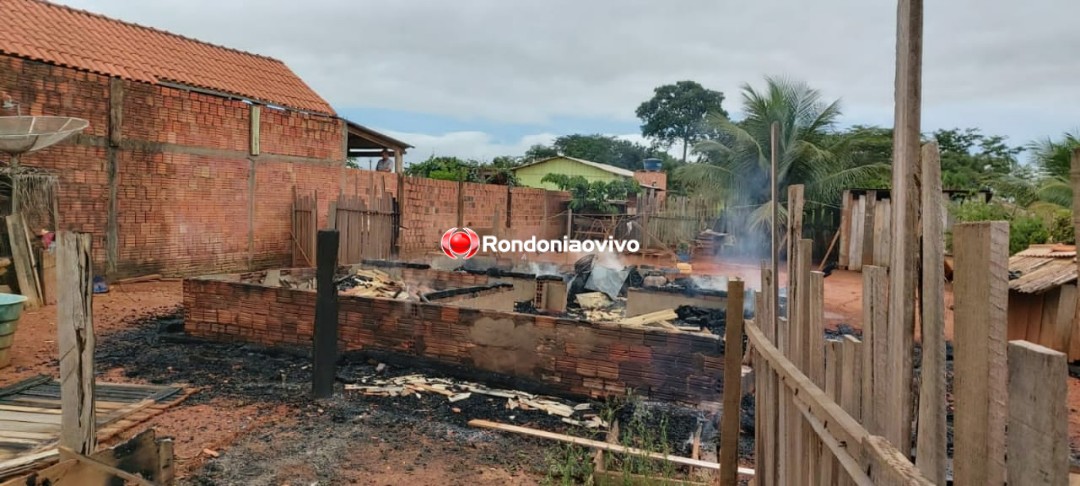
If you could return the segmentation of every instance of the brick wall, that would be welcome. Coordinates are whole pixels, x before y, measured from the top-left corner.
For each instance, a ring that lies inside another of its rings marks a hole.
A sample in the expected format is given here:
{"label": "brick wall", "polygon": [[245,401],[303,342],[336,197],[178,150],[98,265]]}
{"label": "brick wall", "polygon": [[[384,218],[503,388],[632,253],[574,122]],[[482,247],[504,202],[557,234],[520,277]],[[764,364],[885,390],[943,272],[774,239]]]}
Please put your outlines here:
{"label": "brick wall", "polygon": [[[654,399],[694,402],[719,399],[723,364],[722,343],[718,337],[590,323],[548,317],[382,299],[343,296],[339,302],[340,348],[346,350],[369,350],[428,359],[450,365],[460,365],[540,383],[556,394],[599,397],[624,394],[628,388]],[[267,345],[309,345],[312,338],[315,301],[315,292],[268,287],[219,279],[195,278],[184,281],[185,330],[191,335],[218,340],[252,342]]]}
{"label": "brick wall", "polygon": [[455,182],[408,177],[405,184],[406,201],[404,205],[402,222],[404,239],[403,251],[406,256],[437,252],[440,238],[446,230],[458,224],[458,208],[459,186],[461,191],[463,213],[460,219],[462,225],[473,229],[480,235],[494,235],[506,238],[526,238],[535,235],[539,238],[561,238],[565,232],[566,222],[561,205],[570,197],[566,192],[527,188],[509,188],[505,186]]}
{"label": "brick wall", "polygon": [[[52,170],[60,177],[60,229],[92,233],[96,271],[107,272],[110,207],[115,207],[115,249],[112,276],[150,273],[185,274],[233,271],[259,266],[280,266],[289,260],[292,193],[319,190],[323,207],[345,187],[341,119],[263,108],[260,122],[261,156],[249,157],[251,106],[242,101],[137,82],[123,81],[121,144],[117,148],[108,144],[111,85],[108,77],[0,55],[0,88],[21,105],[22,114],[72,116],[87,119],[91,125],[81,135],[21,159],[23,164]],[[1,115],[13,115],[15,110],[5,110]],[[359,187],[355,184],[345,191],[351,193]],[[115,178],[108,175],[115,165]]]}
{"label": "brick wall", "polygon": [[[60,177],[60,229],[91,233],[95,271],[117,277],[154,273],[185,275],[287,266],[291,260],[291,213],[293,194],[318,194],[320,228],[328,225],[330,203],[341,194],[359,195],[369,201],[373,193],[388,192],[397,197],[398,175],[344,168],[342,120],[262,106],[260,117],[260,156],[250,156],[251,105],[238,100],[143,83],[122,80],[121,145],[109,145],[110,78],[101,75],[0,55],[0,89],[21,104],[22,114],[71,116],[87,119],[91,125],[81,135],[22,158],[22,164],[52,170]],[[560,238],[566,221],[542,218],[558,214],[558,201],[567,199],[565,193],[512,189],[517,198],[510,206],[510,223],[507,227],[507,187],[465,184],[463,221],[485,232],[517,237],[545,234]],[[406,256],[437,251],[441,233],[458,222],[458,183],[408,177],[402,201],[402,250]],[[13,110],[0,110],[0,115],[14,115]]]}

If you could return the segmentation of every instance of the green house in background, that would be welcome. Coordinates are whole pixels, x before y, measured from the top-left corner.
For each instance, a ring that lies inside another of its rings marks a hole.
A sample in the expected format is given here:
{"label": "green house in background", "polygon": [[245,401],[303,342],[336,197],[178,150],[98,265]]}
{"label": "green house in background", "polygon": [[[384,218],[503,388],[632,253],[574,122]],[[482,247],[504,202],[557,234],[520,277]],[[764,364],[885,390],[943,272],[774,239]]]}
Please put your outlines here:
{"label": "green house in background", "polygon": [[563,156],[558,156],[536,161],[513,169],[520,185],[525,187],[540,188],[555,190],[560,189],[554,184],[540,181],[549,173],[564,174],[570,176],[582,176],[591,182],[596,181],[609,181],[621,179],[634,179],[634,172],[625,169],[581,159]]}

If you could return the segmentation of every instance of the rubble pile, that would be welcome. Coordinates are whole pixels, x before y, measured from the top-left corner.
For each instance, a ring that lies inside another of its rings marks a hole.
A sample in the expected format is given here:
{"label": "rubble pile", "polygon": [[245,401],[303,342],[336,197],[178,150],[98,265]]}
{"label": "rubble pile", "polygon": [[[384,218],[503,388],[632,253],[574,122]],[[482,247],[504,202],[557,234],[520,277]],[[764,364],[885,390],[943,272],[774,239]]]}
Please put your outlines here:
{"label": "rubble pile", "polygon": [[625,314],[626,300],[622,297],[617,297],[612,299],[602,292],[588,292],[576,294],[575,299],[577,304],[577,308],[568,309],[568,315],[594,322],[617,322],[622,320]]}
{"label": "rubble pile", "polygon": [[340,277],[335,280],[340,295],[367,297],[375,297],[402,300],[412,300],[417,301],[421,300],[420,288],[410,291],[407,285],[394,279],[386,273],[375,269],[357,269],[351,274]]}
{"label": "rubble pile", "polygon": [[677,315],[676,324],[683,327],[696,327],[700,329],[708,329],[711,333],[719,335],[724,335],[726,327],[726,310],[722,308],[715,309],[683,305],[674,310]]}
{"label": "rubble pile", "polygon": [[422,394],[433,394],[445,396],[449,403],[458,403],[477,395],[507,400],[504,406],[507,410],[538,411],[560,417],[563,423],[589,428],[607,428],[609,424],[594,413],[590,413],[591,407],[590,403],[568,404],[553,398],[535,395],[519,391],[489,388],[476,383],[456,381],[444,378],[431,378],[418,374],[404,376],[382,379],[371,377],[360,378],[361,384],[346,384],[344,390],[358,392],[367,396],[401,397],[406,396],[415,396],[420,399]]}

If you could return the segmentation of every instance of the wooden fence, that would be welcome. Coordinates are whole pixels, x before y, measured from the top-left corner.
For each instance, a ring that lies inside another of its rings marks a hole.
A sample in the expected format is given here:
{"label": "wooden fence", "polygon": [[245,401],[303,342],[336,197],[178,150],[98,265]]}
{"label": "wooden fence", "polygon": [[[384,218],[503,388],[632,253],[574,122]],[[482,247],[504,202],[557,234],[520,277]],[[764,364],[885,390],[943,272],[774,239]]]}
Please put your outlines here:
{"label": "wooden fence", "polygon": [[[918,235],[905,258],[913,258],[921,245],[922,278],[909,278],[876,265],[863,266],[863,339],[846,336],[841,341],[824,340],[824,274],[810,271],[811,240],[800,238],[803,224],[797,219],[788,230],[792,258],[787,289],[787,315],[777,315],[772,270],[762,268],[762,294],[754,319],[745,324],[755,372],[755,479],[757,485],[908,484],[946,484],[948,404],[944,325],[943,224],[940,218],[929,217],[897,230]],[[952,471],[954,484],[1069,484],[1069,460],[1066,355],[1025,341],[1007,341],[1008,224],[1002,221],[956,225],[954,358]],[[936,145],[924,147],[921,179],[928,194],[940,194],[940,165]],[[913,327],[904,326],[904,313],[917,309],[922,328],[920,379],[913,380]],[[941,197],[924,197],[910,206],[934,215],[942,203]],[[789,191],[789,211],[801,213],[801,186]],[[908,292],[924,296],[919,300],[896,299]],[[732,287],[730,296],[742,295]]]}
{"label": "wooden fence", "polygon": [[292,215],[292,228],[291,232],[293,252],[293,267],[315,267],[318,208],[317,199],[317,192],[301,196],[296,194],[294,188],[294,201]]}
{"label": "wooden fence", "polygon": [[704,229],[711,229],[720,212],[715,205],[701,198],[694,198],[674,196],[668,198],[661,204],[644,204],[638,209],[639,219],[645,233],[640,240],[644,248],[677,248],[680,242],[692,243]]}
{"label": "wooden fence", "polygon": [[340,241],[338,253],[339,264],[346,265],[359,263],[366,259],[387,259],[392,258],[398,235],[398,214],[395,201],[390,193],[384,192],[371,199],[370,204],[365,204],[364,200],[358,196],[340,195],[336,203],[331,205],[332,227],[338,230]]}

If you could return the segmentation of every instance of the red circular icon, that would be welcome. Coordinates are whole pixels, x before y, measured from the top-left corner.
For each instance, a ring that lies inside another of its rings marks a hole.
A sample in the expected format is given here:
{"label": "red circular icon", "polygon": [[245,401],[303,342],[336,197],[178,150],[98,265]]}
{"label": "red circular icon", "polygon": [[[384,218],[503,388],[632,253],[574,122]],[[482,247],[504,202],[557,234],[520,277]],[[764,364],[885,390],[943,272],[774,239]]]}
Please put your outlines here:
{"label": "red circular icon", "polygon": [[445,255],[453,259],[461,258],[466,259],[470,258],[478,252],[479,248],[480,239],[476,232],[468,228],[451,228],[445,232],[441,239],[440,243],[441,249]]}
{"label": "red circular icon", "polygon": [[449,244],[452,252],[458,254],[465,254],[469,251],[472,241],[466,233],[461,231],[455,233],[451,236]]}

